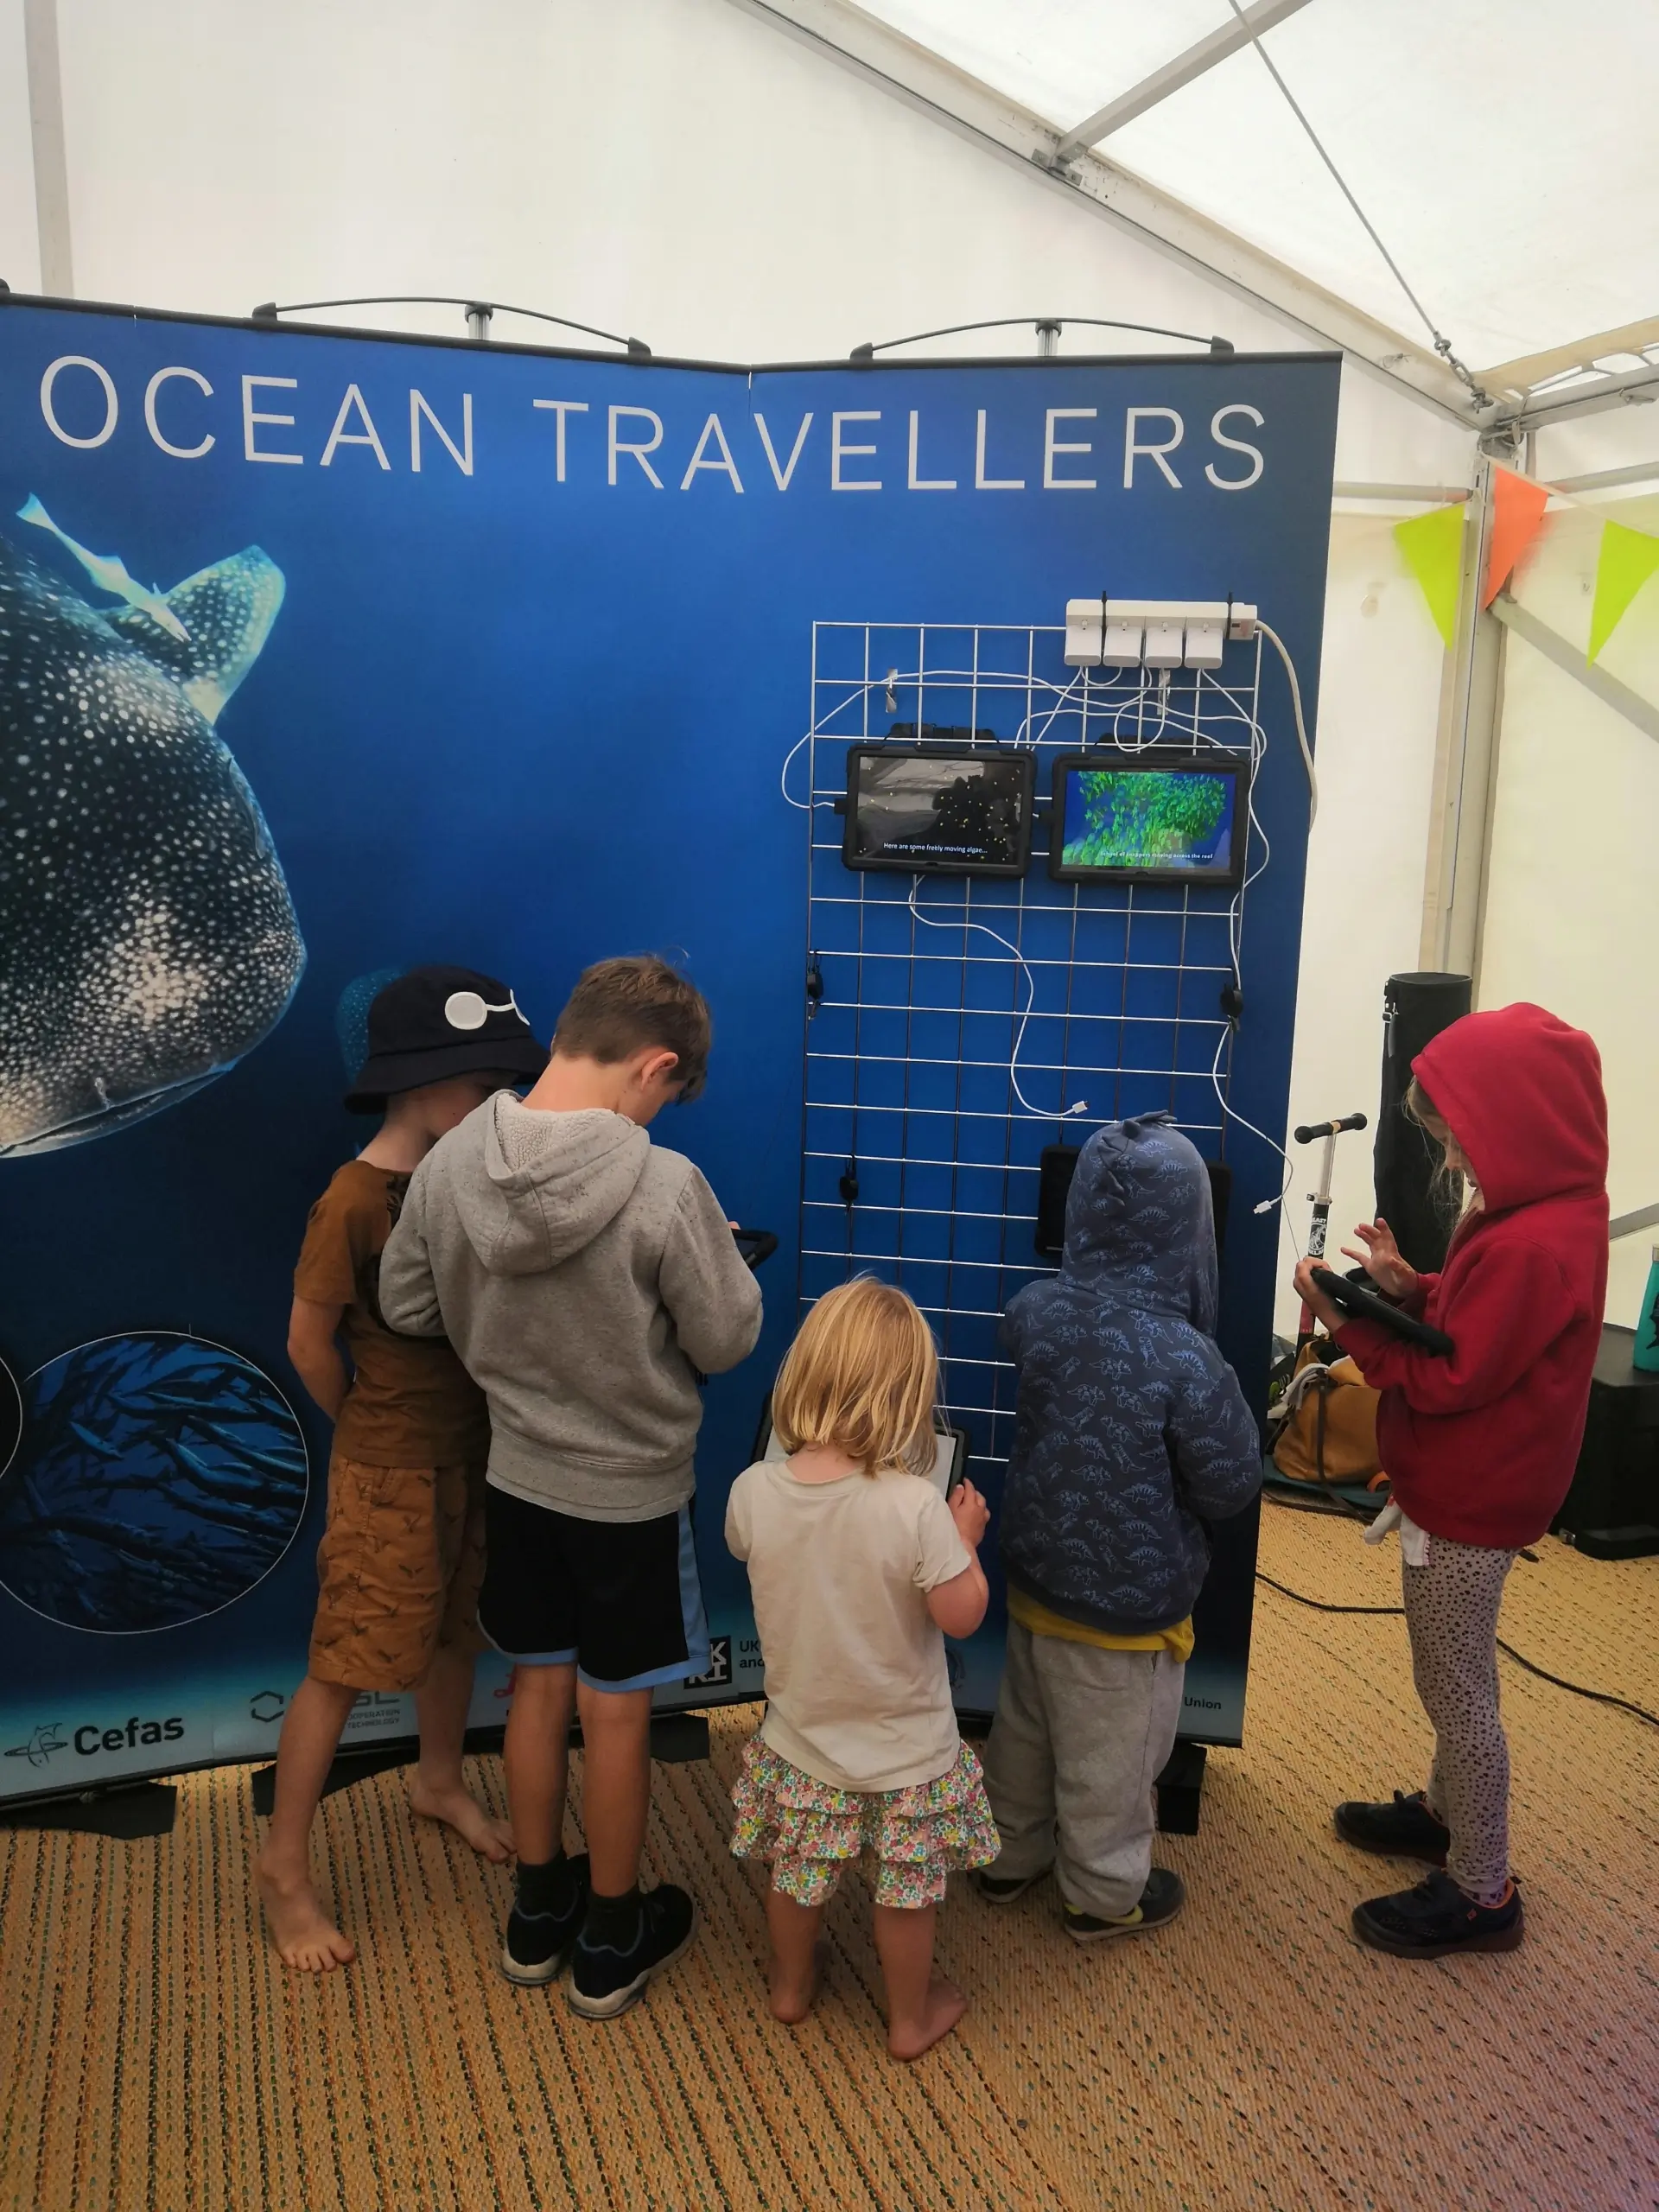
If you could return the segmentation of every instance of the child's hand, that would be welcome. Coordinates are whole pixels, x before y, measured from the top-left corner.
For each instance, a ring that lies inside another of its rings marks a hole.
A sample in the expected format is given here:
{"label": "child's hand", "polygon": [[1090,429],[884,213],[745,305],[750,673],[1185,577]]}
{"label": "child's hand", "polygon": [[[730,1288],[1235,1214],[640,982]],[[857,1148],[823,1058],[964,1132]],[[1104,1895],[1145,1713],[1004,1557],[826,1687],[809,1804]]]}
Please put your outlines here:
{"label": "child's hand", "polygon": [[976,1552],[988,1524],[988,1508],[983,1496],[965,1478],[951,1494],[947,1503],[959,1535],[970,1552]]}
{"label": "child's hand", "polygon": [[1305,1258],[1298,1263],[1293,1280],[1294,1287],[1321,1325],[1330,1333],[1334,1333],[1350,1318],[1341,1311],[1313,1280],[1313,1269],[1319,1262]]}
{"label": "child's hand", "polygon": [[1386,1295],[1397,1299],[1408,1296],[1416,1287],[1417,1274],[1401,1255],[1393,1232],[1380,1216],[1375,1223],[1357,1224],[1355,1232],[1365,1249],[1362,1250],[1343,1246],[1344,1255],[1361,1263]]}

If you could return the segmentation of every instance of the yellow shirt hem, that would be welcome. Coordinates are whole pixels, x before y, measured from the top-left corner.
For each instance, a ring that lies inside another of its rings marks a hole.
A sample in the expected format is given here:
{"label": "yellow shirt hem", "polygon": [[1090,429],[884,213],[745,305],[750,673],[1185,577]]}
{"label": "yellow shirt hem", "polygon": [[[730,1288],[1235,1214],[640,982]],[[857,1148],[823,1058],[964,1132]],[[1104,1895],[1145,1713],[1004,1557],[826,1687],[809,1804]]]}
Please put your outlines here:
{"label": "yellow shirt hem", "polygon": [[1195,1644],[1191,1616],[1160,1630],[1135,1635],[1115,1634],[1071,1620],[1054,1613],[1023,1592],[1010,1587],[1007,1593],[1008,1615],[1033,1635],[1049,1636],[1108,1649],[1154,1652],[1167,1651],[1173,1659],[1183,1663],[1190,1658]]}

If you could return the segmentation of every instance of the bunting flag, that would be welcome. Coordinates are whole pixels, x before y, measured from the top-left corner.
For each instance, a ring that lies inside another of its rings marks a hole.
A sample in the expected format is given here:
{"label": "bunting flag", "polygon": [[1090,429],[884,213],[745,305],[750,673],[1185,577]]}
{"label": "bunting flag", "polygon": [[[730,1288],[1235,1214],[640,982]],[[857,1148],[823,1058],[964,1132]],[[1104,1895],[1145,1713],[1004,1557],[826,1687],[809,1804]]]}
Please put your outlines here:
{"label": "bunting flag", "polygon": [[1503,468],[1495,467],[1492,472],[1493,512],[1485,576],[1480,602],[1483,608],[1489,607],[1541,528],[1549,496],[1548,487]]}
{"label": "bunting flag", "polygon": [[1587,655],[1588,661],[1593,663],[1641,588],[1659,569],[1659,538],[1610,521],[1604,524],[1598,559]]}
{"label": "bunting flag", "polygon": [[1395,525],[1394,534],[1407,563],[1421,587],[1433,620],[1448,650],[1453,645],[1462,565],[1465,509],[1463,503],[1443,505]]}

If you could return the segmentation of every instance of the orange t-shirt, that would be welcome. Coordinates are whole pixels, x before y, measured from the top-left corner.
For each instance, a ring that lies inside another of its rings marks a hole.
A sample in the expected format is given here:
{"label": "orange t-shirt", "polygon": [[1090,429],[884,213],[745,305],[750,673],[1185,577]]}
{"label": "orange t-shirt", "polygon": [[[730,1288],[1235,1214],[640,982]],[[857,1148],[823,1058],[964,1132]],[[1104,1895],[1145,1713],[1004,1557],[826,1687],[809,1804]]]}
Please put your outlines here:
{"label": "orange t-shirt", "polygon": [[368,1465],[412,1467],[487,1461],[489,1427],[486,1400],[445,1338],[401,1336],[389,1330],[381,1315],[378,1294],[379,1261],[410,1183],[410,1176],[355,1160],[340,1167],[311,1211],[293,1283],[296,1297],[344,1308],[340,1331],[355,1370],[335,1426],[335,1445],[343,1454]]}

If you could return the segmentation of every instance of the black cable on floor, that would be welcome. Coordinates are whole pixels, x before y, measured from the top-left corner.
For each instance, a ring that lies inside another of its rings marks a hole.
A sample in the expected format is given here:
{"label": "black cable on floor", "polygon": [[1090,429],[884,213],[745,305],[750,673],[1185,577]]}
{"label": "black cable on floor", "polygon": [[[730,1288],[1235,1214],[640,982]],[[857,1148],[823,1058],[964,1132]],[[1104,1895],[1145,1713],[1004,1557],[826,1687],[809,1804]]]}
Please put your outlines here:
{"label": "black cable on floor", "polygon": [[[1580,1685],[1553,1674],[1528,1659],[1500,1637],[1497,1642],[1497,1649],[1530,1674],[1573,1694],[1627,1712],[1649,1726],[1659,1728],[1659,1717],[1632,1701]],[[1404,1607],[1340,1605],[1318,1600],[1288,1587],[1258,1569],[1255,1579],[1303,1606],[1329,1614],[1404,1617]]]}
{"label": "black cable on floor", "polygon": [[1314,1599],[1287,1587],[1258,1569],[1255,1578],[1292,1600],[1312,1609],[1332,1614],[1360,1614],[1404,1618],[1403,1606],[1338,1605]]}

